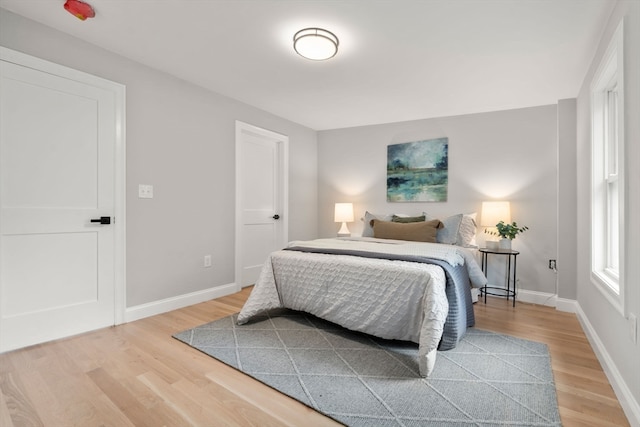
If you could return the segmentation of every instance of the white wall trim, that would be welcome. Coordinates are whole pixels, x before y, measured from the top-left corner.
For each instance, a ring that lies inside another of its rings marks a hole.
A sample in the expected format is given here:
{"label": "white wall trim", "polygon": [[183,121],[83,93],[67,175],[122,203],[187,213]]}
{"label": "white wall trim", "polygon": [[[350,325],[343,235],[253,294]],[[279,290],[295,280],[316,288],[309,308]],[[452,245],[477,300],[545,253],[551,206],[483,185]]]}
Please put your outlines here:
{"label": "white wall trim", "polygon": [[559,311],[573,313],[577,313],[579,306],[576,300],[561,298],[554,294],[527,290],[518,290],[517,297],[517,301],[523,302],[547,306],[554,307]]}
{"label": "white wall trim", "polygon": [[556,310],[566,312],[573,313],[577,313],[578,309],[579,309],[579,305],[576,300],[572,300],[563,298],[557,298],[556,306]]}
{"label": "white wall trim", "polygon": [[218,298],[235,293],[240,291],[240,288],[234,283],[219,286],[178,296],[139,305],[127,308],[125,312],[125,322],[129,322],[160,314],[213,299]]}
{"label": "white wall trim", "polygon": [[579,321],[597,357],[600,362],[607,377],[613,388],[616,395],[631,426],[640,427],[640,403],[635,400],[633,395],[606,349],[605,345],[602,342],[578,303],[576,301],[576,313]]}
{"label": "white wall trim", "polygon": [[113,225],[115,228],[115,245],[116,249],[115,258],[115,288],[114,321],[116,325],[120,324],[124,322],[126,306],[126,247],[126,152],[126,85],[119,85],[118,90],[113,93],[116,98],[116,133],[115,156],[115,180],[114,184],[115,198],[114,218]]}
{"label": "white wall trim", "polygon": [[541,292],[521,289],[517,289],[517,300],[523,302],[553,307],[556,307],[557,295],[550,293]]}

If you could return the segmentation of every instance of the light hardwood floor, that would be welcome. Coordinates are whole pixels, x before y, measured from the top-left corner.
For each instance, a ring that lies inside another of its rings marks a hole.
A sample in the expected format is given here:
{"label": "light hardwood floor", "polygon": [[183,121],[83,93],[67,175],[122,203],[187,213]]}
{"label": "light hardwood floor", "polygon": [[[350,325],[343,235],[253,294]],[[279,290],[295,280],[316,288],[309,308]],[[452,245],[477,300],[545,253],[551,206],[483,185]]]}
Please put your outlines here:
{"label": "light hardwood floor", "polygon": [[[118,426],[282,426],[330,426],[339,424],[172,338],[172,334],[239,311],[250,291],[248,287],[240,293],[127,324],[0,355],[0,426]],[[475,304],[477,327],[547,343],[550,349],[563,426],[624,426],[629,425],[613,392],[575,316],[548,307],[519,303],[514,308],[505,300],[497,298]]]}

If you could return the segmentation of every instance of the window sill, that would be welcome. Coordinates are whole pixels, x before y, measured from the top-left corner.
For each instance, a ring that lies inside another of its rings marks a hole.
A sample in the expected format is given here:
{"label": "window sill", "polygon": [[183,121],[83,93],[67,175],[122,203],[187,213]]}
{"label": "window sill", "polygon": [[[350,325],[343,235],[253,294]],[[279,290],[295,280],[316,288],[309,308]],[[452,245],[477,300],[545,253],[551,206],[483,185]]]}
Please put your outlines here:
{"label": "window sill", "polygon": [[617,282],[615,285],[611,283],[611,279],[606,276],[603,272],[598,272],[592,271],[591,276],[591,281],[594,286],[602,293],[607,300],[616,310],[620,315],[624,316],[624,306],[622,298],[620,294],[614,290],[614,286],[618,286]]}

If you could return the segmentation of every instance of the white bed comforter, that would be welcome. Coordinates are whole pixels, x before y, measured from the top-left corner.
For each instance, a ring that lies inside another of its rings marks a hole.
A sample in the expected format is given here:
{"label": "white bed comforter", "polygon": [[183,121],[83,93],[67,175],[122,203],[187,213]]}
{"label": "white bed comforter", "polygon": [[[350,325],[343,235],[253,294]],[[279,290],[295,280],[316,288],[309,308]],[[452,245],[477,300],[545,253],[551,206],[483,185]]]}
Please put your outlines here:
{"label": "white bed comforter", "polygon": [[446,280],[443,269],[434,265],[401,261],[283,250],[272,253],[264,266],[251,294],[238,317],[238,323],[243,324],[264,311],[283,307],[307,312],[350,329],[389,339],[408,340],[419,344],[419,368],[422,376],[428,376],[432,370],[449,307],[445,291]]}
{"label": "white bed comforter", "polygon": [[451,245],[435,243],[406,241],[402,240],[380,239],[365,237],[351,237],[347,238],[327,238],[308,241],[293,241],[289,243],[288,247],[300,246],[309,248],[326,249],[336,249],[356,251],[378,253],[423,257],[437,259],[444,261],[455,267],[461,264],[466,266],[472,286],[480,288],[487,284],[487,280],[473,253],[474,249]]}

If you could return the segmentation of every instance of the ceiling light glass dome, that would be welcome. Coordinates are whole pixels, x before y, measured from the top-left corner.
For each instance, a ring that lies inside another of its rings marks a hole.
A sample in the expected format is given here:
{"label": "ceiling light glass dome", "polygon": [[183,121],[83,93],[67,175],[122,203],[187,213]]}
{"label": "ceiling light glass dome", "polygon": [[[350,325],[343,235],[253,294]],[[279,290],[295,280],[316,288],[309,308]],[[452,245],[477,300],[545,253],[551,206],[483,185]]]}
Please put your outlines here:
{"label": "ceiling light glass dome", "polygon": [[334,34],[326,30],[319,28],[307,28],[299,31],[294,35],[294,50],[300,55],[311,60],[324,60],[329,59],[335,56],[338,50],[339,40]]}

